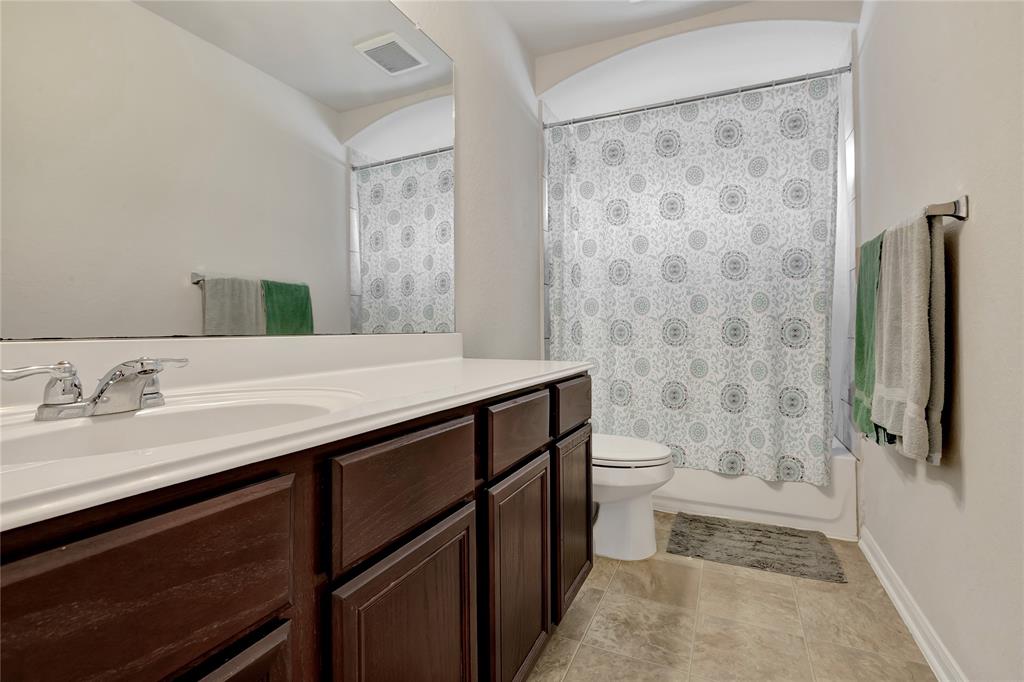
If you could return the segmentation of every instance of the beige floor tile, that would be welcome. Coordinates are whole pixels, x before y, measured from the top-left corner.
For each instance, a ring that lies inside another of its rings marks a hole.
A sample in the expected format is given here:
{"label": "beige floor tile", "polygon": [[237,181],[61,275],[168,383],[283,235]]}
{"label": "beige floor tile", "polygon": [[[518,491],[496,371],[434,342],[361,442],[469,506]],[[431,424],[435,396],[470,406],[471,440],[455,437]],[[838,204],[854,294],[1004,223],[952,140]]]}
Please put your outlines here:
{"label": "beige floor tile", "polygon": [[557,628],[557,634],[565,638],[581,641],[604,594],[603,590],[589,587],[585,584],[578,594]]}
{"label": "beige floor tile", "polygon": [[805,633],[809,640],[829,642],[876,653],[895,659],[924,663],[924,659],[912,637],[888,597],[878,598],[803,589],[798,589],[797,596],[798,605]]}
{"label": "beige floor tile", "polygon": [[875,682],[882,680],[893,682],[934,682],[935,678],[928,666],[923,663],[888,659],[878,654],[845,647],[835,644],[813,641],[808,643],[812,665],[816,679],[820,682]]}
{"label": "beige floor tile", "polygon": [[654,557],[667,561],[684,565],[688,565],[699,569],[703,563],[702,559],[667,552],[667,548],[669,537],[669,529],[656,529],[656,553]]}
{"label": "beige floor tile", "polygon": [[648,560],[632,562],[624,561],[620,563],[608,588],[610,592],[626,594],[670,605],[692,609],[696,608],[701,568],[664,560],[656,556]]}
{"label": "beige floor tile", "polygon": [[836,583],[800,578],[796,579],[797,589],[870,598],[887,598],[884,589],[856,543],[830,540],[831,544],[842,563],[848,583]]}
{"label": "beige floor tile", "polygon": [[621,682],[625,680],[636,682],[683,682],[687,679],[685,672],[642,661],[588,646],[584,644],[580,648],[564,680],[575,682]]}
{"label": "beige floor tile", "polygon": [[556,633],[547,643],[544,650],[528,678],[528,682],[561,682],[580,644],[580,642],[561,637]]}
{"label": "beige floor tile", "polygon": [[594,560],[594,564],[584,586],[603,590],[607,588],[612,576],[615,572],[620,561],[606,557],[595,555]]}
{"label": "beige floor tile", "polygon": [[697,625],[690,674],[695,677],[711,680],[756,680],[760,681],[777,680],[813,680],[803,638],[798,636],[702,614]]}
{"label": "beige floor tile", "polygon": [[853,575],[847,574],[848,583],[835,583],[824,581],[801,578],[795,578],[795,584],[798,594],[813,592],[840,596],[855,597],[872,600],[887,600],[888,596],[882,586],[874,576],[859,578]]}
{"label": "beige floor tile", "polygon": [[681,608],[609,591],[603,599],[583,641],[587,645],[676,669],[686,670],[689,660],[695,614],[692,609]]}
{"label": "beige floor tile", "polygon": [[709,561],[705,561],[704,566],[705,570],[728,574],[747,579],[761,581],[780,585],[793,586],[794,577],[785,574],[772,572],[764,570]]}
{"label": "beige floor tile", "polygon": [[701,580],[699,610],[703,614],[729,619],[795,634],[803,635],[792,582],[785,584],[766,581],[732,573],[706,570]]}

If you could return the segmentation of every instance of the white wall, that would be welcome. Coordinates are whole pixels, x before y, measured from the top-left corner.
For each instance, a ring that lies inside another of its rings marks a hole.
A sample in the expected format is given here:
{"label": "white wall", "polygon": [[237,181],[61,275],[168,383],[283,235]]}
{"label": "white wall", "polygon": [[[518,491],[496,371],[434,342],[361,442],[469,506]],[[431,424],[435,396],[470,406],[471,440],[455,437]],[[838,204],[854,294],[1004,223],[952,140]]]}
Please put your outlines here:
{"label": "white wall", "polygon": [[383,116],[361,130],[345,142],[355,164],[374,163],[452,146],[454,142],[454,98],[449,94],[417,102]]}
{"label": "white wall", "polygon": [[931,467],[862,441],[863,526],[875,540],[965,675],[972,680],[1024,680],[1024,502],[1022,381],[1022,226],[1024,187],[1022,129],[1024,5],[1013,2],[883,2],[866,6],[859,32],[857,151],[859,239],[861,243],[928,203],[950,200],[965,192],[971,196],[971,220],[947,235],[950,320],[947,346],[951,368],[944,426],[946,446],[941,467]]}
{"label": "white wall", "polygon": [[650,42],[622,52],[572,75],[542,94],[542,98],[558,120],[562,120],[647,105],[836,68],[849,64],[849,40],[855,24],[847,22],[813,21],[750,21],[689,31]]}
{"label": "white wall", "polygon": [[187,280],[191,270],[308,282],[312,289],[316,332],[348,332],[348,184],[344,150],[334,134],[337,113],[132,2],[21,3],[5,1],[2,5],[3,191],[3,338],[201,334],[200,291]]}
{"label": "white wall", "polygon": [[628,34],[537,57],[534,68],[534,82],[537,93],[544,93],[563,80],[584,69],[630,49],[671,36],[713,27],[746,22],[799,20],[804,21],[854,22],[859,20],[861,0],[838,0],[811,2],[804,0],[772,0],[770,1],[743,2],[691,18],[663,24],[655,28]]}
{"label": "white wall", "polygon": [[430,36],[455,62],[456,121],[455,126],[455,262],[456,328],[463,334],[465,354],[469,357],[538,358],[542,356],[541,307],[540,186],[541,132],[537,101],[530,82],[530,66],[513,32],[492,6],[481,2],[418,2],[414,0],[399,0],[398,6]]}

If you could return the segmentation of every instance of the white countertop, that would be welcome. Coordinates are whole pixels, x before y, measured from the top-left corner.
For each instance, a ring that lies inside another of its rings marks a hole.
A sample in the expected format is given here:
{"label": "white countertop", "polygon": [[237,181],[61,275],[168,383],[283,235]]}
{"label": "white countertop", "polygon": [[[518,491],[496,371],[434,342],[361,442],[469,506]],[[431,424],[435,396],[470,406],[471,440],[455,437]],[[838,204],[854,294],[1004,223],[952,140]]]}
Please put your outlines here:
{"label": "white countertop", "polygon": [[[202,386],[202,393],[292,389],[349,391],[360,394],[362,401],[324,415],[250,431],[142,449],[138,449],[7,465],[0,447],[0,530],[10,529],[118,499],[343,439],[407,420],[586,371],[588,363],[518,360],[443,359],[393,364]],[[24,404],[3,409],[4,424],[14,428],[61,428],[74,421],[31,423],[32,413]],[[195,387],[165,391],[167,405],[146,412],[171,408],[197,395]],[[145,415],[141,413],[114,416],[120,420]]]}

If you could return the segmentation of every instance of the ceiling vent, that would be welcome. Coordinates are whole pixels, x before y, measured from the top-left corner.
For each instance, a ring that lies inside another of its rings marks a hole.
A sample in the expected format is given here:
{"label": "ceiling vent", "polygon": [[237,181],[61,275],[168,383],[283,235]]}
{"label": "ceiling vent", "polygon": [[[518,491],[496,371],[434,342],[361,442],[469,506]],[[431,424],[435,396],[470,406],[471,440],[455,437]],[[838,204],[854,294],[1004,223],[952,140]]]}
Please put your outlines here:
{"label": "ceiling vent", "polygon": [[356,50],[362,53],[376,65],[391,75],[398,75],[426,65],[426,60],[417,52],[402,38],[394,33],[389,33],[353,46]]}

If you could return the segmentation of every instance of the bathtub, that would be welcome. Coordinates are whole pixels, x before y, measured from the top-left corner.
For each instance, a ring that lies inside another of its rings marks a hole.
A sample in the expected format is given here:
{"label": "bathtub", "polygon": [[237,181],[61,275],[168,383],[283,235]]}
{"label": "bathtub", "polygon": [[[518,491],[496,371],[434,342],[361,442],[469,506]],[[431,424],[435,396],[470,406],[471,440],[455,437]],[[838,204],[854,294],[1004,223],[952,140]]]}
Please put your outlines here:
{"label": "bathtub", "polygon": [[655,510],[667,512],[684,512],[820,531],[830,537],[845,540],[858,540],[857,503],[857,460],[838,440],[834,440],[832,450],[832,483],[827,487],[819,487],[803,483],[766,481],[750,476],[733,477],[708,471],[682,468],[675,469],[673,478],[653,495]]}

